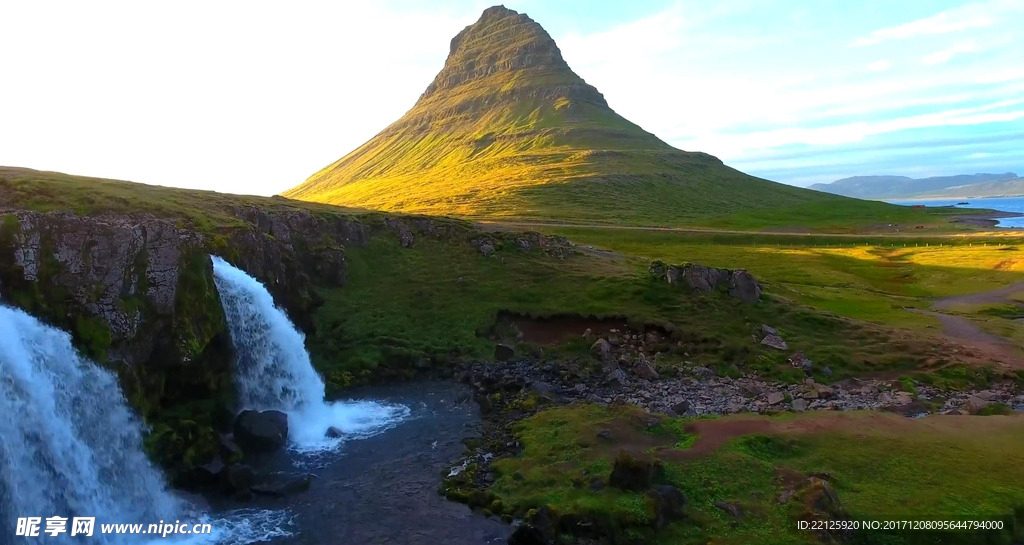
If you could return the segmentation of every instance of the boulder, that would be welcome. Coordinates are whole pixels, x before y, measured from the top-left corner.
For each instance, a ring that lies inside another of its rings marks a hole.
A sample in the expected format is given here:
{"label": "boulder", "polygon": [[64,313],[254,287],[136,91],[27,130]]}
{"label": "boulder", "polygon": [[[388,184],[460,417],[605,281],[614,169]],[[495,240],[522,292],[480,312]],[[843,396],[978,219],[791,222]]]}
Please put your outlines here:
{"label": "boulder", "polygon": [[625,490],[643,491],[650,488],[662,469],[660,462],[651,459],[635,457],[622,450],[615,461],[609,480],[609,486]]}
{"label": "boulder", "polygon": [[975,413],[987,407],[993,403],[993,402],[978,396],[979,395],[972,395],[967,401],[965,405],[966,409],[972,413]]}
{"label": "boulder", "polygon": [[513,347],[509,345],[505,344],[497,344],[495,348],[495,360],[500,361],[507,361],[513,358],[515,352]]}
{"label": "boulder", "polygon": [[801,412],[805,411],[808,406],[808,401],[802,398],[798,398],[793,400],[791,404],[794,411]]}
{"label": "boulder", "polygon": [[178,480],[178,484],[185,488],[192,489],[209,487],[218,484],[225,470],[225,465],[218,457],[211,462],[201,466],[192,467],[181,475]]}
{"label": "boulder", "polygon": [[778,333],[777,329],[771,326],[765,325],[767,324],[762,324],[761,329],[763,334],[768,335],[778,335]]}
{"label": "boulder", "polygon": [[617,367],[608,373],[606,380],[609,384],[616,385],[625,386],[630,382],[626,373],[621,369]]}
{"label": "boulder", "polygon": [[493,255],[495,251],[494,247],[489,243],[484,242],[479,245],[479,251],[486,257]]}
{"label": "boulder", "polygon": [[655,516],[654,525],[655,529],[659,530],[665,527],[671,521],[682,519],[684,516],[684,508],[687,503],[687,499],[682,491],[675,486],[667,485],[655,485],[646,494],[653,500]]}
{"label": "boulder", "polygon": [[760,299],[762,291],[760,286],[754,277],[744,270],[736,270],[731,273],[729,281],[729,294],[733,297],[750,304],[757,303]]}
{"label": "boulder", "polygon": [[288,434],[288,424],[287,415],[280,411],[273,410],[261,411],[245,410],[240,413],[236,419],[233,428],[235,440],[244,451],[259,452],[273,452],[285,446]]}
{"label": "boulder", "polygon": [[788,350],[788,345],[785,340],[777,335],[770,334],[765,336],[762,340],[760,344],[773,348],[780,350]]}
{"label": "boulder", "polygon": [[776,405],[784,401],[785,397],[783,393],[778,391],[774,392],[769,392],[766,397],[767,397],[767,401],[769,405]]}
{"label": "boulder", "polygon": [[608,357],[611,353],[612,349],[612,346],[606,338],[600,338],[594,342],[590,349],[592,353],[594,353],[604,358]]}
{"label": "boulder", "polygon": [[554,515],[546,505],[538,509],[530,512],[526,518],[515,530],[507,543],[511,545],[549,545],[553,542],[557,534]]}
{"label": "boulder", "polygon": [[326,430],[325,436],[332,439],[341,438],[343,435],[343,431],[336,427],[332,426]]}
{"label": "boulder", "polygon": [[691,411],[691,404],[687,401],[684,400],[677,403],[672,406],[673,413],[680,416],[685,415]]}
{"label": "boulder", "polygon": [[256,481],[250,487],[253,493],[261,495],[280,497],[294,494],[305,491],[309,489],[314,478],[313,474],[298,474],[283,472],[276,472],[257,476]]}
{"label": "boulder", "polygon": [[242,464],[233,464],[227,468],[224,474],[224,483],[229,492],[234,492],[243,490],[247,492],[255,481],[255,472],[250,466]]}
{"label": "boulder", "polygon": [[634,364],[632,369],[634,374],[643,379],[648,380],[658,380],[659,375],[651,363],[646,358],[641,355]]}
{"label": "boulder", "polygon": [[711,267],[695,264],[689,264],[683,268],[682,274],[684,283],[691,289],[697,292],[709,292],[715,290],[719,285],[723,284],[729,280],[730,274],[728,270]]}

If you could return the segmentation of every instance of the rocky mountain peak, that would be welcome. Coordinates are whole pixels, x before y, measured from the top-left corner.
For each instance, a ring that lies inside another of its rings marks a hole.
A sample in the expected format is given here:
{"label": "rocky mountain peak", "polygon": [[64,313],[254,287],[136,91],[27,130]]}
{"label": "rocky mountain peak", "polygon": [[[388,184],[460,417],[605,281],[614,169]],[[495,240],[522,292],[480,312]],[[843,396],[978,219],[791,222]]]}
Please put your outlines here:
{"label": "rocky mountain peak", "polygon": [[498,89],[513,87],[530,77],[532,86],[536,86],[536,75],[543,75],[545,84],[554,87],[583,87],[592,92],[584,93],[586,99],[606,105],[602,95],[588,85],[570,69],[554,40],[540,25],[527,16],[499,5],[487,8],[476,23],[466,27],[452,39],[449,54],[444,67],[421,96],[421,101],[447,90],[453,90],[463,85],[477,83],[498,84]]}

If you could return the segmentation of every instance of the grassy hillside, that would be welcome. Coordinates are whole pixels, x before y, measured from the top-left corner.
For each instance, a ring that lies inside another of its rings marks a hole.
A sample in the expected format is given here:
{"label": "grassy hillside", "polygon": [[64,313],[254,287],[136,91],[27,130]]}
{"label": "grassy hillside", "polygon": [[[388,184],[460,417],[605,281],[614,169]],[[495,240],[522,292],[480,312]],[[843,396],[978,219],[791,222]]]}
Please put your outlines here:
{"label": "grassy hillside", "polygon": [[639,225],[768,225],[779,226],[924,222],[926,214],[880,203],[870,203],[802,189],[755,178],[728,167],[711,155],[679,151],[615,113],[596,89],[586,83],[568,67],[551,37],[528,17],[500,7],[486,10],[480,20],[457,35],[444,68],[411,110],[365,144],[310,177],[304,184],[283,193],[291,198],[383,210],[479,218],[503,218]]}
{"label": "grassy hillside", "polygon": [[[622,525],[620,537],[668,545],[699,543],[781,545],[828,543],[813,532],[798,529],[797,522],[838,507],[855,521],[1000,521],[1003,531],[953,531],[902,530],[858,532],[851,542],[874,545],[1011,544],[1024,537],[1024,489],[1010,484],[1024,480],[1023,416],[931,417],[920,421],[885,413],[847,413],[825,412],[774,417],[742,416],[714,419],[689,419],[660,416],[656,426],[650,427],[651,416],[626,406],[575,405],[547,410],[519,423],[514,431],[524,447],[521,455],[496,462],[499,477],[491,489],[503,514],[548,505],[556,515],[581,517]],[[647,495],[608,487],[599,491],[573,484],[607,477],[621,450],[660,459],[665,467],[663,481],[680,488],[689,500],[685,520],[656,533],[646,528],[653,516]],[[808,484],[811,474],[828,481],[841,502],[836,507],[821,497],[821,485]],[[723,502],[737,506],[742,516],[735,517],[717,505]],[[610,430],[614,441],[599,439],[601,430]]]}

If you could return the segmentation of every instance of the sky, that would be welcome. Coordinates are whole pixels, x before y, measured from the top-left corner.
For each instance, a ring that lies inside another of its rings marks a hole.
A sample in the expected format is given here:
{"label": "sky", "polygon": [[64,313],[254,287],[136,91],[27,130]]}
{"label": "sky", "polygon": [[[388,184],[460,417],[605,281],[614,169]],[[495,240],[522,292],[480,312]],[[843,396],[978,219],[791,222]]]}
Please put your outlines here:
{"label": "sky", "polygon": [[[0,0],[0,164],[173,186],[262,195],[280,193],[362,144],[409,109],[444,64],[451,38],[494,2],[473,1],[180,1],[175,2]],[[982,172],[1024,172],[1024,4],[1024,0],[940,1],[894,0],[720,0],[582,1],[508,0],[506,6],[529,15],[551,33],[572,69],[602,92],[614,110],[678,148],[709,153],[752,175],[800,186],[856,175],[891,174],[917,177]]]}

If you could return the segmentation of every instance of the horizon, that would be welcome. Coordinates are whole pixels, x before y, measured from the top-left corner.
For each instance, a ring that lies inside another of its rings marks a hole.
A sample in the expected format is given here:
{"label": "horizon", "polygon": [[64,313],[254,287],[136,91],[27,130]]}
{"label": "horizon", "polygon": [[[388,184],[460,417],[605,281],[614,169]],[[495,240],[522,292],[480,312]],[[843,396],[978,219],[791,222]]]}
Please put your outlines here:
{"label": "horizon", "polygon": [[[0,7],[11,27],[0,36],[3,51],[22,50],[19,58],[5,58],[6,72],[16,75],[0,94],[5,130],[0,133],[0,164],[160,185],[259,195],[279,194],[368,140],[408,110],[444,64],[451,38],[494,2],[451,1],[442,8],[398,0],[385,7],[303,3],[278,13],[272,6],[177,4],[174,9],[108,1],[101,6],[46,2]],[[650,2],[628,6],[548,6],[531,0],[504,4],[536,21],[553,36],[572,70],[603,93],[613,110],[679,149],[709,153],[747,174],[802,187],[853,176],[894,175],[914,178],[1022,171],[1024,130],[1024,50],[1010,20],[1024,14],[1024,1],[904,3],[895,7],[876,1],[839,14],[817,6],[785,11],[780,2],[735,1],[704,10],[694,2]]]}

